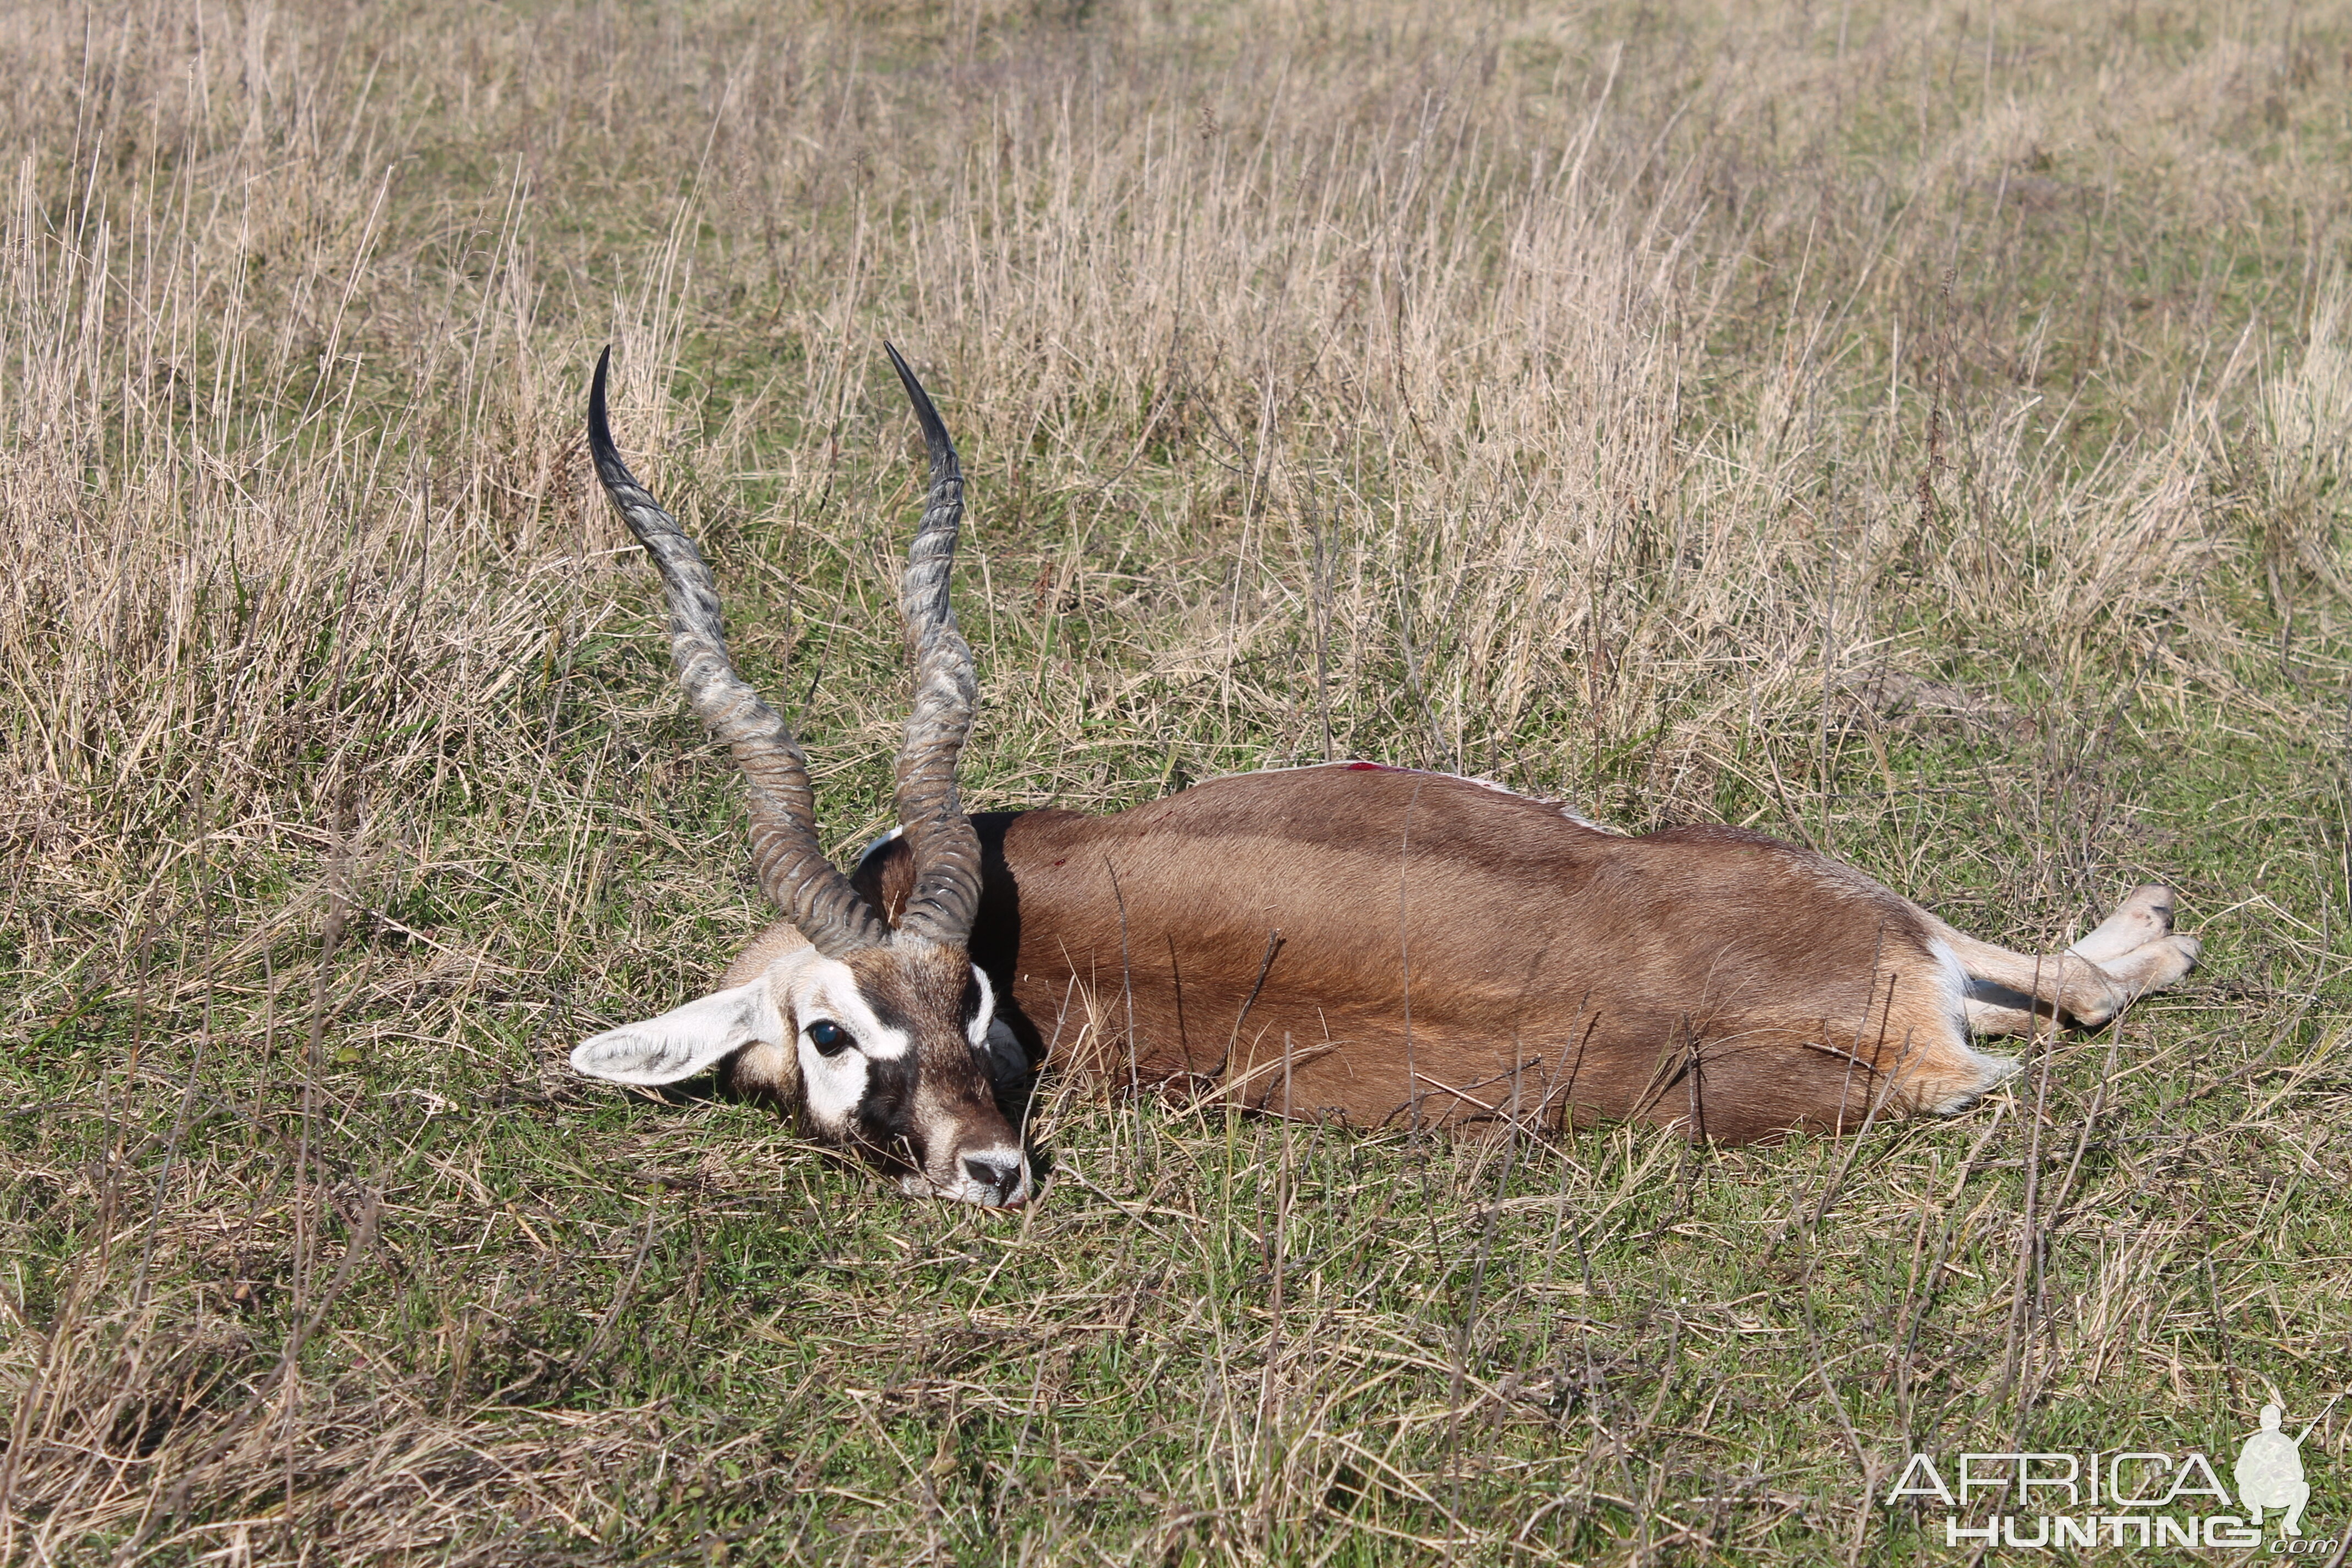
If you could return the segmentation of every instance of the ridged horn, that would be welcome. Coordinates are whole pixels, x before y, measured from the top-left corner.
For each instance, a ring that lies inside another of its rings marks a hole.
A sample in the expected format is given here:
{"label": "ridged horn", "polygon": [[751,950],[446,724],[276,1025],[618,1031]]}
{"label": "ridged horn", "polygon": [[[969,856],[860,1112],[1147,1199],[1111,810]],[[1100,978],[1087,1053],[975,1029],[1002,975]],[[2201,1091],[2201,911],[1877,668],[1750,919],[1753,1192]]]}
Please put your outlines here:
{"label": "ridged horn", "polygon": [[784,720],[735,673],[724,639],[718,593],[709,565],[670,514],[631,474],[612,439],[606,405],[609,345],[596,363],[588,408],[588,438],[596,470],[610,501],[656,563],[667,590],[672,657],[688,704],[719,739],[726,742],[747,782],[751,847],[755,871],[764,892],[822,953],[832,958],[887,942],[889,928],[824,855],[818,837],[805,757]]}
{"label": "ridged horn", "polygon": [[959,802],[956,768],[976,710],[976,688],[971,652],[959,632],[950,600],[950,582],[962,510],[962,481],[956,450],[930,398],[902,356],[886,341],[884,347],[909,398],[927,442],[931,485],[902,581],[902,607],[915,674],[914,697],[896,768],[896,811],[910,848],[914,883],[898,921],[898,930],[939,942],[961,943],[967,941],[978,906],[981,882],[979,841]]}

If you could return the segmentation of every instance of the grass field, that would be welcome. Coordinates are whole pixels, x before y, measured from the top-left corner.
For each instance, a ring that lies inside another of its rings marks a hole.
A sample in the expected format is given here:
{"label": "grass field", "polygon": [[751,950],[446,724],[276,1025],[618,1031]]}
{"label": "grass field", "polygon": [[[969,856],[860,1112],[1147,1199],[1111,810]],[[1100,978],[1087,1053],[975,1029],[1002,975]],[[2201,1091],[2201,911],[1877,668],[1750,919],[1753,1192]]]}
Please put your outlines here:
{"label": "grass field", "polygon": [[[2299,1426],[2352,1383],[2352,8],[2144,4],[1178,6],[1162,0],[635,5],[150,2],[0,16],[0,1560],[12,1563],[1959,1563],[1937,1509],[1881,1500],[1913,1452],[2133,1449],[2230,1457],[2269,1397]],[[698,994],[765,916],[742,853],[740,790],[670,685],[653,576],[592,488],[580,433],[588,366],[614,342],[623,442],[717,561],[742,661],[797,719],[844,854],[882,828],[904,680],[889,586],[917,499],[917,442],[877,341],[902,344],[938,394],[973,482],[958,595],[985,694],[964,783],[974,806],[1129,805],[1218,773],[1340,754],[1477,773],[1631,828],[1726,819],[1832,851],[1987,939],[2059,946],[2137,880],[2172,881],[2205,966],[2105,1033],[2032,1041],[2015,1087],[1962,1118],[1737,1151],[1612,1126],[1539,1147],[1365,1134],[1056,1090],[1041,1123],[1055,1179],[1017,1215],[915,1202],[708,1089],[635,1099],[568,1073],[575,1039]],[[2352,1397],[2305,1439],[2312,1540],[2352,1539]]]}

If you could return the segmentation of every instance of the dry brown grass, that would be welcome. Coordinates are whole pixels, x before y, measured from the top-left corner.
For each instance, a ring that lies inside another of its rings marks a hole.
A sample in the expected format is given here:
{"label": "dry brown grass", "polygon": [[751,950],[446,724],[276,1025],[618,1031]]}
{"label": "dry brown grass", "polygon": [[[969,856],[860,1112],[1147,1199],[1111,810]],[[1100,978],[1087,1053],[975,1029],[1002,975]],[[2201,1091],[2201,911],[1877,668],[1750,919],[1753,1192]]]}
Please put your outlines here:
{"label": "dry brown grass", "polygon": [[[2352,19],[2338,9],[1644,8],[1007,6],[197,8],[0,17],[10,190],[0,261],[0,843],[1,1561],[1940,1561],[1941,1542],[1868,1497],[1915,1447],[2222,1446],[2272,1386],[2305,1412],[2352,1379],[2344,1033],[2352,321],[2343,274]],[[2098,1039],[2042,1043],[2018,1094],[1966,1120],[1770,1151],[1697,1152],[1619,1129],[1551,1150],[1454,1147],[1058,1100],[1050,1195],[1016,1222],[903,1203],[738,1106],[618,1101],[562,1070],[578,1035],[687,994],[758,921],[727,782],[669,694],[645,574],[591,492],[578,438],[584,367],[617,340],[623,438],[719,558],[740,648],[803,717],[838,844],[880,826],[901,681],[886,583],[913,493],[906,424],[875,347],[887,332],[916,355],[963,445],[976,501],[960,594],[988,700],[966,781],[978,804],[1120,805],[1213,773],[1346,752],[1484,773],[1629,826],[1724,816],[1833,849],[1986,936],[2046,944],[2137,879],[2176,879],[2209,945],[2208,979]],[[2352,1514],[2343,1405],[2310,1443],[2326,1528]]]}

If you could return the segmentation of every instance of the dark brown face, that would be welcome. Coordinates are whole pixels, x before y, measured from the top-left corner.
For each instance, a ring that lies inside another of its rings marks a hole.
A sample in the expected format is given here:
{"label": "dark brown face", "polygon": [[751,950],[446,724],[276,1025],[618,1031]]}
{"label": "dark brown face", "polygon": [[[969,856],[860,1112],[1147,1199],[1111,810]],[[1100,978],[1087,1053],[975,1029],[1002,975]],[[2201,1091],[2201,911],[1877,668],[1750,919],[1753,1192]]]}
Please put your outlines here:
{"label": "dark brown face", "polygon": [[995,1014],[992,987],[961,944],[935,944],[900,933],[892,942],[834,960],[811,958],[790,975],[780,1007],[798,1058],[803,1100],[809,1123],[821,1137],[857,1148],[882,1167],[898,1173],[906,1191],[992,1206],[1019,1205],[1030,1194],[1029,1172],[1019,1138],[996,1101],[984,1062]]}

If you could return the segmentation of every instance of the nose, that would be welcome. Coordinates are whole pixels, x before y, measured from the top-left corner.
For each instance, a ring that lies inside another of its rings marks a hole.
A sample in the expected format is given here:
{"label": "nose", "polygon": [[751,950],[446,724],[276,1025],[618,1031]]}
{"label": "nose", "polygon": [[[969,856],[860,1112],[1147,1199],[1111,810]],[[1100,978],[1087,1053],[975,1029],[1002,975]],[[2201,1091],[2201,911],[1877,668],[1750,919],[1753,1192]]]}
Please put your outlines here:
{"label": "nose", "polygon": [[962,1162],[965,1172],[988,1194],[980,1201],[993,1205],[1003,1205],[1015,1202],[1022,1194],[1025,1175],[1021,1156],[1017,1151],[989,1151],[979,1154],[966,1156]]}

